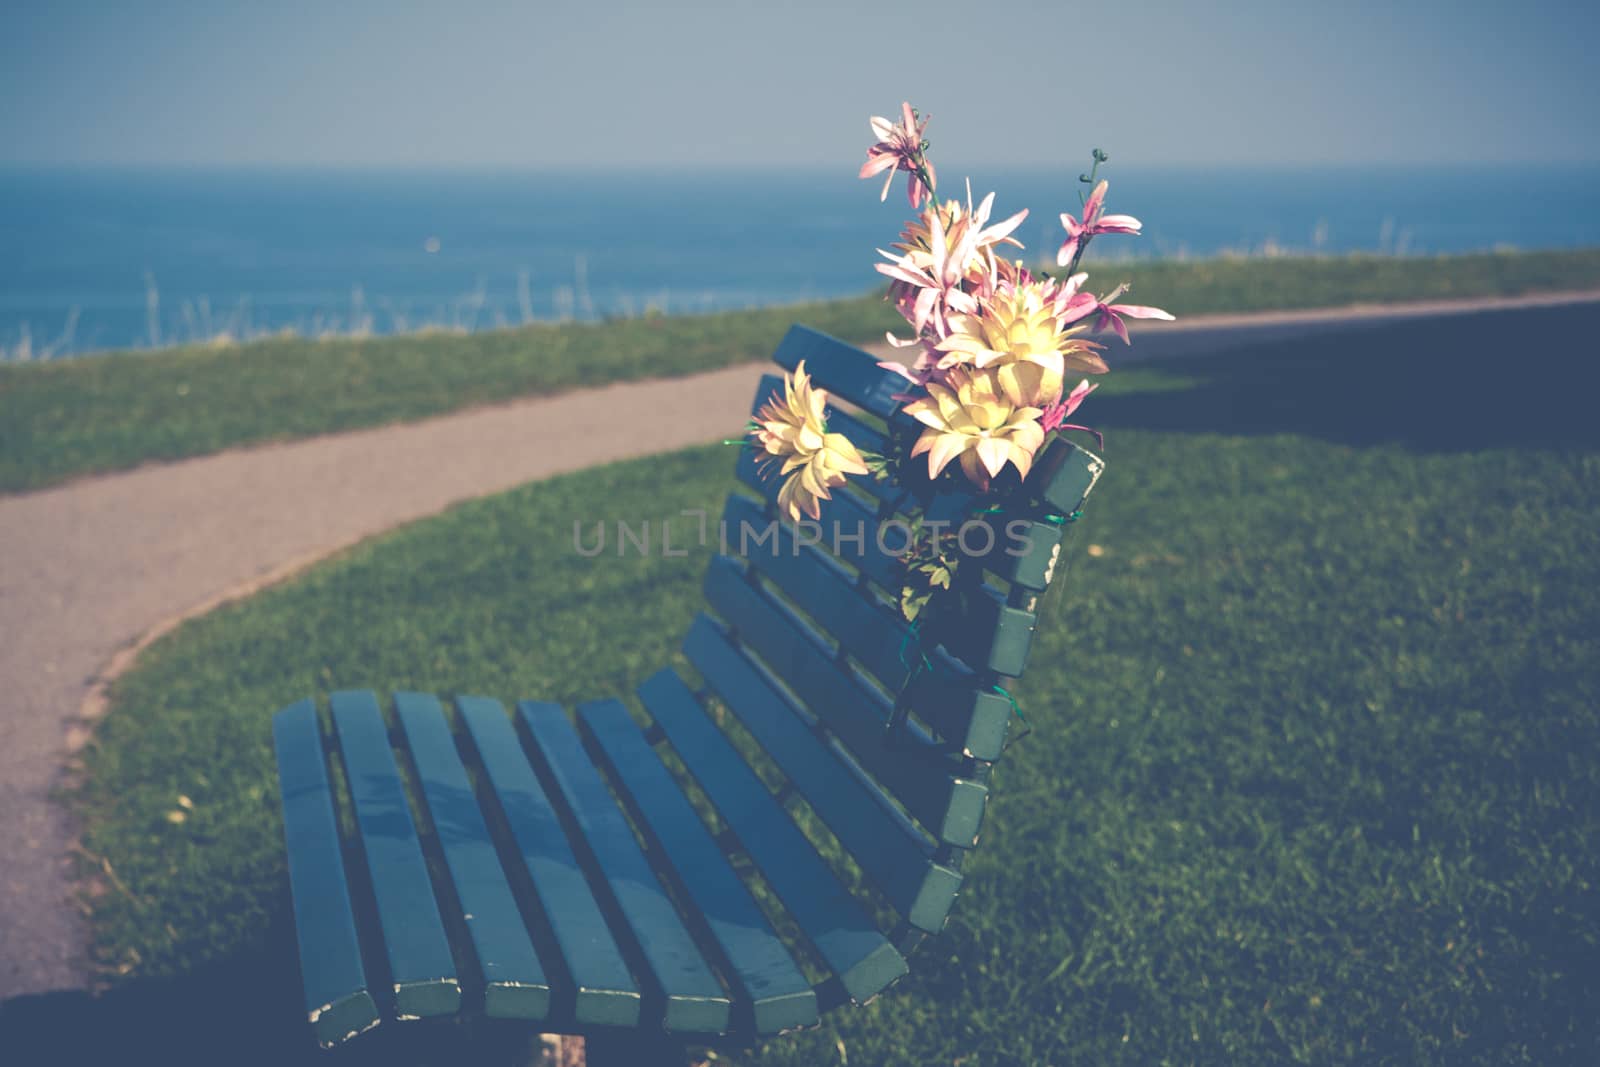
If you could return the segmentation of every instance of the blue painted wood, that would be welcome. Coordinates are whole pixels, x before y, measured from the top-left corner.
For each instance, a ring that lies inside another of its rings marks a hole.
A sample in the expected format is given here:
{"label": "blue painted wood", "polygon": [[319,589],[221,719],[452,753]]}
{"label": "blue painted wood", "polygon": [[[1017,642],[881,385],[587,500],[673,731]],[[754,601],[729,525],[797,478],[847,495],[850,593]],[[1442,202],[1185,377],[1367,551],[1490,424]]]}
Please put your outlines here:
{"label": "blue painted wood", "polygon": [[[827,430],[842,433],[861,451],[882,455],[886,449],[887,438],[884,432],[868,424],[864,419],[837,405],[831,404],[826,407]],[[860,480],[864,488],[888,485],[886,483],[864,478]],[[902,491],[895,489],[897,495]]]}
{"label": "blue painted wood", "polygon": [[[886,590],[892,590],[897,596],[903,580],[904,566],[895,556],[884,551],[886,545],[898,548],[899,540],[879,539],[877,514],[859,500],[837,489],[831,499],[821,501],[818,520],[806,520],[807,542],[817,546],[860,570]],[[758,453],[742,449],[735,473],[741,481],[762,493],[770,508],[774,508],[783,480],[776,465],[761,466]],[[770,551],[769,520],[764,518],[746,528],[730,527],[727,539],[731,551],[741,555]]]}
{"label": "blue painted wood", "polygon": [[445,858],[460,911],[482,974],[486,1013],[489,1017],[543,1019],[550,1013],[550,986],[518,907],[438,698],[429,694],[402,692],[395,694],[396,711],[423,794],[431,823]]}
{"label": "blue painted wood", "polygon": [[514,845],[546,917],[575,986],[573,993],[575,1020],[582,1025],[633,1027],[639,1024],[641,1005],[638,988],[609,929],[547,794],[538,780],[502,704],[486,698],[461,696],[455,702],[514,840]]}
{"label": "blue painted wood", "polygon": [[[912,664],[907,638],[908,626],[882,593],[860,588],[853,577],[830,558],[801,542],[787,525],[776,528],[767,544],[741,553],[749,564],[769,579],[828,632],[851,656],[864,665],[892,691],[899,688]],[[762,512],[748,499],[730,496],[723,517],[730,529],[766,521]],[[729,550],[750,547],[730,538]]]}
{"label": "blue painted wood", "polygon": [[579,709],[580,721],[594,739],[600,757],[654,849],[673,874],[677,887],[693,904],[726,960],[748,1008],[755,1033],[770,1034],[816,1023],[819,1009],[814,991],[699,817],[621,704],[609,700],[585,705]]}
{"label": "blue painted wood", "polygon": [[640,697],[683,761],[821,957],[840,980],[847,994],[858,1003],[870,998],[907,970],[906,964],[824,862],[815,849],[677,676],[669,670],[654,675],[639,688]]}
{"label": "blue painted wood", "polygon": [[[795,546],[814,547],[856,567],[881,589],[884,596],[897,598],[904,583],[905,566],[895,555],[906,539],[905,529],[886,526],[881,529],[876,515],[855,499],[836,492],[831,500],[821,502],[820,517],[813,530],[768,518],[747,518],[749,511],[741,510],[728,525],[727,547],[765,570],[768,559],[777,564],[782,557],[796,558]],[[980,598],[963,625],[949,630],[949,650],[967,664],[1008,676],[1021,675],[1036,620],[1033,612],[1005,605],[1003,598],[987,600]],[[775,502],[781,481],[774,468],[758,469],[753,451],[745,450],[735,471],[740,480],[762,492],[770,504]],[[844,641],[854,651],[855,642]]]}
{"label": "blue painted wood", "polygon": [[1062,527],[1052,522],[1035,519],[1024,513],[1025,508],[1019,504],[996,513],[985,511],[971,494],[943,494],[929,503],[924,514],[928,521],[942,523],[941,534],[958,552],[964,563],[969,560],[1010,583],[1038,593],[1048,587],[1060,549]]}
{"label": "blue painted wood", "polygon": [[1064,438],[1057,438],[1039,459],[1037,474],[1030,478],[1030,484],[1037,483],[1046,506],[1059,515],[1070,515],[1080,509],[1103,473],[1105,464],[1103,459]]}
{"label": "blue painted wood", "polygon": [[374,894],[394,988],[395,1013],[400,1019],[456,1013],[461,1001],[459,980],[407,799],[376,697],[371,691],[342,691],[331,694],[332,715]]}
{"label": "blue painted wood", "polygon": [[877,367],[875,359],[860,349],[822,333],[800,325],[793,325],[784,337],[774,356],[774,361],[791,371],[803,360],[814,383],[880,418],[890,418],[900,405],[893,397],[905,391],[908,383],[903,377]]}
{"label": "blue painted wood", "polygon": [[880,805],[877,798],[840,762],[838,755],[820,741],[766,677],[729,642],[721,626],[703,614],[695,619],[684,645],[685,654],[795,786],[897,911],[919,928],[933,932],[941,929],[960,882],[960,874],[934,860],[932,848],[913,834]]}
{"label": "blue painted wood", "polygon": [[[917,645],[897,609],[878,598],[871,590],[860,589],[843,569],[816,550],[798,545],[790,530],[776,529],[767,545],[748,553],[747,561],[812,618],[856,661],[892,692],[899,693],[917,660]],[[994,760],[1002,749],[1011,712],[1009,703],[995,694],[985,693],[975,672],[938,649],[926,649],[933,672],[919,675],[907,692],[908,706],[958,750],[980,759]],[[722,518],[729,529],[767,521],[757,504],[738,496],[730,498]],[[738,550],[737,537],[732,537],[728,548]]]}
{"label": "blue painted wood", "polygon": [[280,781],[286,847],[307,1014],[319,1044],[328,1048],[378,1024],[379,1017],[362,961],[317,713],[311,700],[302,700],[281,710],[273,719],[273,734]]}
{"label": "blue painted wood", "polygon": [[999,675],[1014,677],[1023,675],[1038,617],[1033,610],[1008,604],[1004,595],[986,587],[971,598],[962,626],[950,630],[946,635],[946,647],[965,662],[980,665]]}
{"label": "blue painted wood", "polygon": [[866,770],[939,840],[965,849],[974,846],[987,798],[987,787],[963,777],[961,763],[949,757],[939,746],[908,731],[891,746],[884,735],[890,720],[890,707],[865,689],[855,675],[838,661],[817,633],[785,606],[749,582],[744,572],[728,557],[716,557],[708,569],[704,588],[709,605],[737,632],[740,644],[752,651],[804,702],[809,714],[820,720],[849,750],[855,763]]}
{"label": "blue painted wood", "polygon": [[665,996],[665,1027],[669,1032],[724,1033],[729,1029],[731,1003],[699,951],[666,892],[640,850],[625,818],[592,764],[565,712],[556,704],[521,701],[517,711],[534,739],[548,776],[556,782],[613,897]]}

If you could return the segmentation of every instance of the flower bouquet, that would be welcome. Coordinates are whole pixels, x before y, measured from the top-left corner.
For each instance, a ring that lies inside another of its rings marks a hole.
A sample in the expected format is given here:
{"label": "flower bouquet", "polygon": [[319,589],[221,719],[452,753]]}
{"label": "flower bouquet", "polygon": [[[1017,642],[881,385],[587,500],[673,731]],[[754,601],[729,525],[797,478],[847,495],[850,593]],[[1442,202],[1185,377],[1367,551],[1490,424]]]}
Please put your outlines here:
{"label": "flower bouquet", "polygon": [[[781,463],[780,512],[793,521],[819,518],[820,503],[852,476],[890,476],[929,495],[956,482],[969,494],[970,514],[1024,515],[1038,510],[1027,480],[1036,458],[1053,439],[1070,431],[1087,432],[1103,446],[1100,433],[1069,421],[1095,387],[1086,376],[1069,389],[1067,376],[1105,374],[1104,346],[1089,335],[1109,332],[1129,342],[1125,318],[1172,319],[1158,308],[1119,302],[1126,285],[1100,297],[1088,292],[1079,266],[1091,241],[1100,234],[1139,234],[1139,219],[1104,212],[1107,182],[1095,179],[1107,156],[1096,148],[1079,214],[1061,214],[1065,237],[1056,257],[1060,278],[1008,256],[1023,245],[1012,235],[1028,214],[1025,210],[992,224],[993,192],[974,206],[969,183],[966,199],[939,199],[923,118],[906,103],[898,123],[877,116],[870,120],[875,138],[859,176],[887,175],[881,198],[886,200],[896,174],[906,173],[908,201],[916,214],[877,270],[891,279],[887,296],[910,326],[909,338],[888,334],[888,344],[913,358],[879,364],[907,380],[883,455],[864,454],[845,436],[827,429],[827,395],[811,384],[803,363],[753,419],[749,435],[768,463]],[[916,628],[940,616],[958,620],[969,583],[961,581],[962,552],[956,538],[919,525],[912,528],[899,610]]]}

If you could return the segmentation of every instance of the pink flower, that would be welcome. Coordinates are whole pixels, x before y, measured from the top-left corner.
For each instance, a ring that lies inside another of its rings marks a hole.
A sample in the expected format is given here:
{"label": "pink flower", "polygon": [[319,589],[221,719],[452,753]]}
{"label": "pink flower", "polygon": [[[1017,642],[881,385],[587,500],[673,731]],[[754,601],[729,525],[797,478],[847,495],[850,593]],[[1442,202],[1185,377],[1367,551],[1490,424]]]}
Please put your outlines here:
{"label": "pink flower", "polygon": [[1075,411],[1085,397],[1098,386],[1091,384],[1085,379],[1070,393],[1044,411],[1041,417],[1041,425],[1044,432],[1048,433],[1060,430],[1079,430],[1093,435],[1099,447],[1104,448],[1104,437],[1100,431],[1086,425],[1065,423],[1064,419]]}
{"label": "pink flower", "polygon": [[930,204],[902,235],[903,243],[894,246],[904,254],[878,250],[892,262],[875,265],[879,271],[892,279],[889,298],[913,326],[919,341],[930,324],[938,339],[949,333],[947,314],[973,314],[994,291],[999,260],[993,251],[1002,244],[1022,245],[1011,234],[1027,216],[1027,209],[989,226],[995,194],[991,193],[975,208],[971,205],[970,186],[966,206],[955,200]]}
{"label": "pink flower", "polygon": [[[977,301],[963,286],[979,231],[968,227],[952,245],[938,210],[929,210],[928,215],[928,251],[922,255],[911,252],[899,257],[880,249],[880,253],[893,261],[875,265],[878,271],[907,287],[896,298],[919,337],[930,322],[940,338],[948,333],[946,315],[950,312],[971,314],[978,310]],[[902,306],[907,300],[910,308]]]}
{"label": "pink flower", "polygon": [[1093,313],[1098,306],[1098,300],[1091,294],[1078,290],[1088,276],[1087,272],[1079,272],[1057,283],[1052,298],[1052,306],[1054,314],[1063,327],[1080,320]]}
{"label": "pink flower", "polygon": [[1094,301],[1092,310],[1098,314],[1093,328],[1097,331],[1109,328],[1127,344],[1132,343],[1122,316],[1138,319],[1155,319],[1174,322],[1174,316],[1164,310],[1150,306],[1110,303],[1127,290],[1127,285],[1121,285],[1105,298]]}
{"label": "pink flower", "polygon": [[967,191],[967,204],[964,216],[955,201],[950,202],[954,205],[951,243],[964,245],[969,251],[967,270],[968,289],[982,303],[993,293],[1000,279],[1002,261],[995,251],[1002,245],[1023,246],[1012,234],[1029,214],[1027,208],[990,227],[988,222],[996,195],[991,191],[974,210],[969,180]]}
{"label": "pink flower", "polygon": [[1067,265],[1078,253],[1081,245],[1094,235],[1108,233],[1139,234],[1143,223],[1129,215],[1103,215],[1103,208],[1108,182],[1102,180],[1095,188],[1084,205],[1082,223],[1067,212],[1060,216],[1069,237],[1058,253],[1057,265]]}
{"label": "pink flower", "polygon": [[990,193],[977,207],[973,206],[969,181],[966,205],[954,199],[938,203],[933,201],[907,224],[901,235],[901,242],[893,246],[901,255],[884,251],[886,258],[926,271],[934,260],[932,218],[937,215],[947,250],[964,250],[963,266],[971,289],[975,290],[992,283],[1000,262],[994,251],[1003,244],[1022,248],[1021,242],[1011,235],[1028,214],[1027,208],[992,226],[988,222],[993,208],[994,194]]}
{"label": "pink flower", "polygon": [[925,196],[932,199],[932,185],[936,180],[932,165],[924,156],[922,134],[928,120],[924,118],[919,122],[910,104],[903,102],[902,123],[897,125],[882,117],[875,116],[870,119],[870,126],[878,141],[868,148],[868,159],[859,172],[859,177],[865,179],[885,170],[889,172],[880,200],[886,200],[895,173],[902,170],[909,173],[908,198],[913,209],[918,208]]}
{"label": "pink flower", "polygon": [[[898,375],[919,389],[924,389],[929,382],[938,380],[943,376],[938,364],[942,354],[934,347],[935,343],[932,339],[901,340],[889,332],[885,338],[891,347],[902,349],[916,346],[919,350],[917,357],[910,366],[897,360],[880,361],[877,366]],[[916,394],[910,393],[902,395],[895,395],[895,399],[903,401],[914,399]]]}
{"label": "pink flower", "polygon": [[[1086,397],[1098,385],[1092,385],[1087,379],[1083,379],[1072,391],[1057,402],[1044,409],[1041,421],[1043,429],[1048,433],[1064,427],[1064,419],[1075,411]],[[1087,429],[1086,427],[1068,426],[1073,429]]]}

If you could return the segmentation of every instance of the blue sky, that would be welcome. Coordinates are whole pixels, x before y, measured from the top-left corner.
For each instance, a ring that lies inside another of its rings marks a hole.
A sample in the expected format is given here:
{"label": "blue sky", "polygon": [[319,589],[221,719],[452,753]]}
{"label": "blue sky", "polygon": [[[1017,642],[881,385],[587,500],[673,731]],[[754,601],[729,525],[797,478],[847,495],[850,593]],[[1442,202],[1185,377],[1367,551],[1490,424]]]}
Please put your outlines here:
{"label": "blue sky", "polygon": [[943,165],[1000,159],[1015,165],[1077,165],[1093,145],[1106,147],[1120,164],[1398,164],[1476,161],[1600,161],[1600,84],[1589,53],[1600,30],[1600,4],[1539,2],[1184,2],[1006,3],[981,16],[973,3],[814,0],[801,4],[705,0],[488,3],[344,0],[10,2],[0,9],[0,164],[111,164],[538,167],[831,166],[864,158],[869,114],[889,114],[906,98],[933,117],[928,132]]}

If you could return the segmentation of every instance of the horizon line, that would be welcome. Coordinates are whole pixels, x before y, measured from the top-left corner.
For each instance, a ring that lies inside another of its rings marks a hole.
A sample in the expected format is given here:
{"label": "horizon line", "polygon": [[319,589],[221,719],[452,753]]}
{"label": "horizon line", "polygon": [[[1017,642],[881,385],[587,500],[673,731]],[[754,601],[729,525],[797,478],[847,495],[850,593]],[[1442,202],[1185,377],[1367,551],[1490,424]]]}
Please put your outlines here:
{"label": "horizon line", "polygon": [[[836,165],[812,162],[798,163],[612,162],[350,162],[308,161],[162,161],[0,160],[0,172],[247,172],[346,173],[396,172],[451,174],[616,174],[627,172],[705,175],[711,173],[768,177],[785,174],[811,176],[851,173],[857,165],[853,160]],[[1180,160],[1141,162],[1114,169],[1123,173],[1161,171],[1297,171],[1318,170],[1335,173],[1370,173],[1387,169],[1404,170],[1456,169],[1477,167],[1504,169],[1505,160],[1487,157],[1479,159],[1367,161],[1190,161]],[[1083,170],[1076,163],[964,161],[940,162],[941,171],[975,171],[985,169],[1005,173]],[[1553,157],[1517,160],[1517,169],[1566,167],[1600,168],[1600,158]]]}

